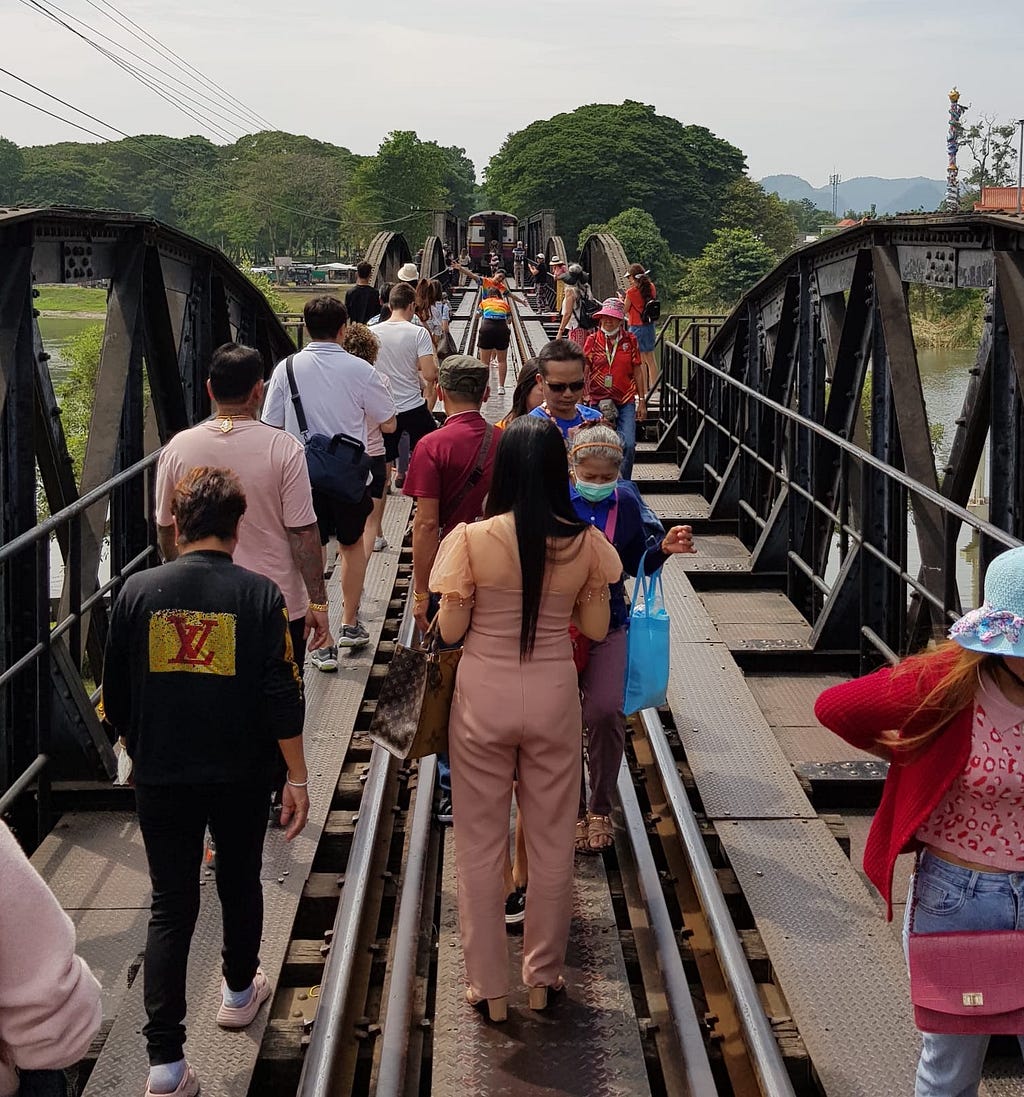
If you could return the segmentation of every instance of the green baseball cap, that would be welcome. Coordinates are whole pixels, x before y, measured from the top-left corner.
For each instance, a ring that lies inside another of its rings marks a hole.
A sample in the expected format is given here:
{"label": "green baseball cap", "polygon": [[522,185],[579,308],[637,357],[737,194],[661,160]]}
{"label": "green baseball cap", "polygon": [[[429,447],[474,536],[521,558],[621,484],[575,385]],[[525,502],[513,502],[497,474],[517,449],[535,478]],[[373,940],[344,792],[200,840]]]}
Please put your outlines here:
{"label": "green baseball cap", "polygon": [[473,400],[481,400],[489,382],[490,374],[490,367],[474,357],[462,354],[448,355],[440,364],[438,382],[441,388],[450,393],[465,396]]}

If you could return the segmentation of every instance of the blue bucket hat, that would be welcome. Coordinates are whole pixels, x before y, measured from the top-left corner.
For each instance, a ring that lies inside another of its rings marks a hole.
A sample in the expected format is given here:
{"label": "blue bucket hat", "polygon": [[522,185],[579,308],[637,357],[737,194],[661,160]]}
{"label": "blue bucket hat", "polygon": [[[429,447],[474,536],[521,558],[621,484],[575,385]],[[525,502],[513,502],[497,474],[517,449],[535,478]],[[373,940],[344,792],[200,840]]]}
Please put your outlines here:
{"label": "blue bucket hat", "polygon": [[1024,545],[1002,553],[993,560],[987,571],[984,586],[984,602],[980,607],[966,614],[952,626],[949,636],[963,647],[980,653],[1024,657]]}

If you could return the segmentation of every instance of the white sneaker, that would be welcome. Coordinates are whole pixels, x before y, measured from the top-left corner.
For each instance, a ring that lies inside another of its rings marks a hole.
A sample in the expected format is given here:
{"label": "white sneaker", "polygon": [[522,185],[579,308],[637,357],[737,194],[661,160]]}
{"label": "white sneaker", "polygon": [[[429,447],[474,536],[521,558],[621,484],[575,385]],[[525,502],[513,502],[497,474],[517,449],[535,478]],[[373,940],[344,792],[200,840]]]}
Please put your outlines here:
{"label": "white sneaker", "polygon": [[497,395],[505,395],[506,393],[505,387],[499,385],[497,391]]}
{"label": "white sneaker", "polygon": [[389,547],[386,539],[382,536],[377,536],[374,541],[373,550],[375,552],[380,552],[385,550]]}

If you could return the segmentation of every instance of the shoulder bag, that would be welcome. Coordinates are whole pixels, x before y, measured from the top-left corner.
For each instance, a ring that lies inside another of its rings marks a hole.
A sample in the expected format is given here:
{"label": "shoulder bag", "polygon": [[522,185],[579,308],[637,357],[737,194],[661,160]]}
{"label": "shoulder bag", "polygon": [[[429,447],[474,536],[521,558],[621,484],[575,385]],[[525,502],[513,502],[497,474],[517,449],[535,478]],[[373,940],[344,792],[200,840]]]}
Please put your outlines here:
{"label": "shoulder bag", "polygon": [[446,506],[444,515],[439,517],[439,540],[444,538],[449,523],[473,488],[478,484],[483,474],[488,454],[496,428],[491,423],[485,423],[485,430],[474,466],[467,481],[456,495]]}
{"label": "shoulder bag", "polygon": [[1014,1035],[1024,1032],[1024,981],[1020,978],[1024,965],[1024,931],[1009,930],[915,933],[912,928],[917,904],[917,877],[916,873],[909,921],[908,954],[911,996],[917,1028],[922,1032],[963,1035]]}
{"label": "shoulder bag", "polygon": [[293,366],[293,354],[286,359],[286,371],[291,397],[304,447],[311,486],[315,490],[326,494],[343,503],[359,503],[366,491],[372,461],[361,441],[341,432],[331,437],[321,434],[310,435],[307,422],[295,380]]}
{"label": "shoulder bag", "polygon": [[369,729],[370,738],[399,758],[409,760],[447,751],[449,722],[458,665],[462,654],[462,647],[448,649],[442,648],[436,616],[425,636],[425,645],[421,648],[408,648],[397,642]]}

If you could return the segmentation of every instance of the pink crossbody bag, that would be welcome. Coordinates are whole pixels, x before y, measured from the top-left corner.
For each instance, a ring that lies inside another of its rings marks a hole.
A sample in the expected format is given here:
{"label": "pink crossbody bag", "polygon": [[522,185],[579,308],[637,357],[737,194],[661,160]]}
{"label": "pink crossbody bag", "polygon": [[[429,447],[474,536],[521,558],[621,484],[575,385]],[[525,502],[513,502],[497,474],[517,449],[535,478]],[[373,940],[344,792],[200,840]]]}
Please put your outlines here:
{"label": "pink crossbody bag", "polygon": [[[921,1032],[964,1035],[1016,1035],[1024,1032],[1024,931],[960,931],[932,933],[909,933],[909,962],[911,994],[917,1027]],[[915,872],[915,885],[909,922],[912,928],[917,905]]]}

